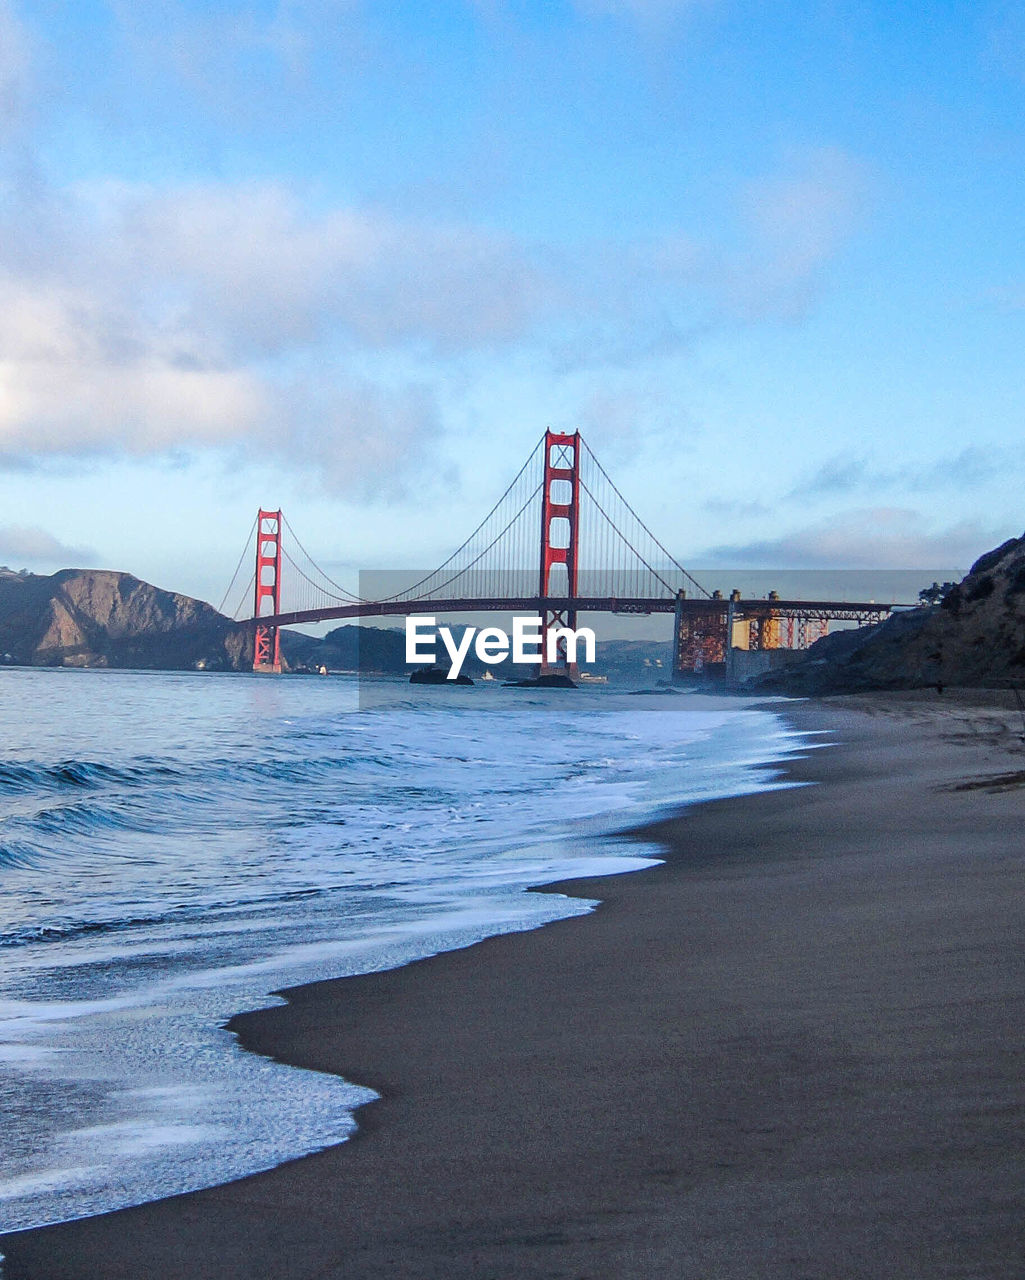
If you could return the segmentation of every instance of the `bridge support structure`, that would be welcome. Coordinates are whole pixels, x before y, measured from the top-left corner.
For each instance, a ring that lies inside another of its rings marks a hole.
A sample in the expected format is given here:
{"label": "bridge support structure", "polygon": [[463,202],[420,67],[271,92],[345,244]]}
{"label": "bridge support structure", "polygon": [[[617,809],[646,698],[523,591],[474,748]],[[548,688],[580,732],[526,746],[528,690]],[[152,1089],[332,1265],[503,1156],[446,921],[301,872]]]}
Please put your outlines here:
{"label": "bridge support structure", "polygon": [[687,608],[685,595],[682,590],[677,596],[675,609],[672,678],[676,680],[702,674],[710,674],[722,669],[727,658],[728,646],[727,639],[732,620],[728,616],[720,593],[716,592],[703,609],[700,604]]}
{"label": "bridge support structure", "polygon": [[[544,473],[541,507],[541,547],[539,595],[541,599],[541,674],[564,673],[574,677],[578,664],[569,662],[564,650],[558,663],[550,664],[547,657],[547,638],[549,629],[558,626],[576,630],[577,614],[575,609],[556,609],[544,607],[546,599],[577,597],[581,441],[579,432],[564,434],[546,430],[544,447]],[[556,581],[556,566],[565,566],[565,581]]]}
{"label": "bridge support structure", "polygon": [[863,624],[877,621],[890,613],[888,605],[782,600],[776,591],[761,599],[743,599],[737,589],[726,599],[718,590],[707,600],[688,599],[682,591],[676,595],[673,660],[673,680],[687,680],[697,676],[723,678],[728,688],[736,681],[738,669],[767,671],[776,661],[769,657],[760,664],[745,655],[785,653],[805,649],[828,632],[830,618]]}
{"label": "bridge support structure", "polygon": [[785,621],[785,630],[784,647],[791,649],[806,649],[828,633],[829,622],[827,618],[811,617],[803,615],[789,615]]}
{"label": "bridge support structure", "polygon": [[256,561],[254,611],[255,618],[253,671],[259,673],[281,673],[280,638],[277,625],[259,621],[263,617],[275,616],[281,614],[281,543],[282,511],[266,511],[261,509],[258,514],[256,534]]}

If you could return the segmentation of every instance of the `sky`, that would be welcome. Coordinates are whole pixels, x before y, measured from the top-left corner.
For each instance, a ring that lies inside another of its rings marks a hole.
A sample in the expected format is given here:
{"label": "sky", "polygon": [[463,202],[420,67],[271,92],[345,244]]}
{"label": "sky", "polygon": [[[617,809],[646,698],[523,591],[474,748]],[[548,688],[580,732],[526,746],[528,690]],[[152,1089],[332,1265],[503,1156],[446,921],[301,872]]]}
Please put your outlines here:
{"label": "sky", "polygon": [[69,565],[115,568],[220,603],[259,507],[281,508],[315,560],[342,579],[362,568],[432,567],[464,539],[500,494],[547,427],[580,431],[647,524],[685,565],[799,569],[959,567],[1025,527],[1022,444],[1025,305],[1025,10],[1013,3],[695,0],[394,0],[147,0],[0,0],[0,563],[44,573]]}

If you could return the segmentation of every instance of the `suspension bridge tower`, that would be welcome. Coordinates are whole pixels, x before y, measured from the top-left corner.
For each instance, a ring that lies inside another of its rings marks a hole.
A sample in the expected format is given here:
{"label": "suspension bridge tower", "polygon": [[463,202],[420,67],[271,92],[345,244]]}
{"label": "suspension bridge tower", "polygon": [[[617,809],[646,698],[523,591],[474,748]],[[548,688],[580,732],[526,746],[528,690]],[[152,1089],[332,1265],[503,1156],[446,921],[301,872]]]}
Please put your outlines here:
{"label": "suspension bridge tower", "polygon": [[571,608],[551,608],[545,603],[553,598],[577,596],[580,488],[580,433],[562,434],[547,430],[545,434],[541,522],[540,594],[541,600],[541,669],[542,675],[558,669],[575,675],[576,663],[568,663],[564,645],[560,659],[554,665],[548,662],[547,638],[549,629],[558,626],[576,629],[577,611]]}
{"label": "suspension bridge tower", "polygon": [[[256,531],[256,556],[254,618],[275,616],[281,613],[281,543],[282,511],[267,511],[260,509],[258,516]],[[281,674],[280,639],[278,627],[257,621],[254,636],[254,649],[253,672]]]}

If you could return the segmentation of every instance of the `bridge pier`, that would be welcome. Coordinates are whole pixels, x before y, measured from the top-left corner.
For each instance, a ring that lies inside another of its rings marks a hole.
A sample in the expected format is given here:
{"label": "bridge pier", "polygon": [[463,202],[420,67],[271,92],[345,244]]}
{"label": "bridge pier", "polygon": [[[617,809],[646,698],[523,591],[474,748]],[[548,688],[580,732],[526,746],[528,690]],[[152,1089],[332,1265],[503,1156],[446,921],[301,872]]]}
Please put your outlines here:
{"label": "bridge pier", "polygon": [[[689,600],[682,590],[677,595],[675,605],[673,661],[673,680],[720,678],[728,689],[759,671],[771,669],[785,653],[802,650],[827,633],[831,617],[861,624],[877,621],[889,614],[891,608],[870,602],[866,604],[782,600],[775,591],[760,599],[743,599],[735,589],[726,600],[718,590],[707,600]],[[755,654],[765,655],[756,661]]]}
{"label": "bridge pier", "polygon": [[707,677],[723,670],[728,650],[727,609],[720,592],[716,591],[708,601],[689,602],[683,589],[677,593],[674,615],[674,632],[672,678],[674,682],[699,676]]}

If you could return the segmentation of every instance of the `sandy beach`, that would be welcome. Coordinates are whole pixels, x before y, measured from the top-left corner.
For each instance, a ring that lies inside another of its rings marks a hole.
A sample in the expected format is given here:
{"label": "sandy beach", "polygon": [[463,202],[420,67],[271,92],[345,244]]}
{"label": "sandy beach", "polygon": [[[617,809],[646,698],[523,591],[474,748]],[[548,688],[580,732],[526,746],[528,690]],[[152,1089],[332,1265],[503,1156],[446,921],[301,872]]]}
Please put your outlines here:
{"label": "sandy beach", "polygon": [[828,745],[787,763],[786,776],[807,785],[697,806],[645,833],[666,843],[666,864],[640,873],[559,887],[602,902],[596,913],[434,957],[399,970],[293,989],[285,1006],[239,1016],[231,1024],[247,1048],[374,1087],[382,1099],[358,1112],[359,1132],[351,1142],[238,1182],[108,1215],[3,1238],[3,1280],[410,1277],[724,1278],[1019,1277],[1025,1273],[1025,749],[1009,694],[951,692],[862,696],[788,705],[787,718]]}

